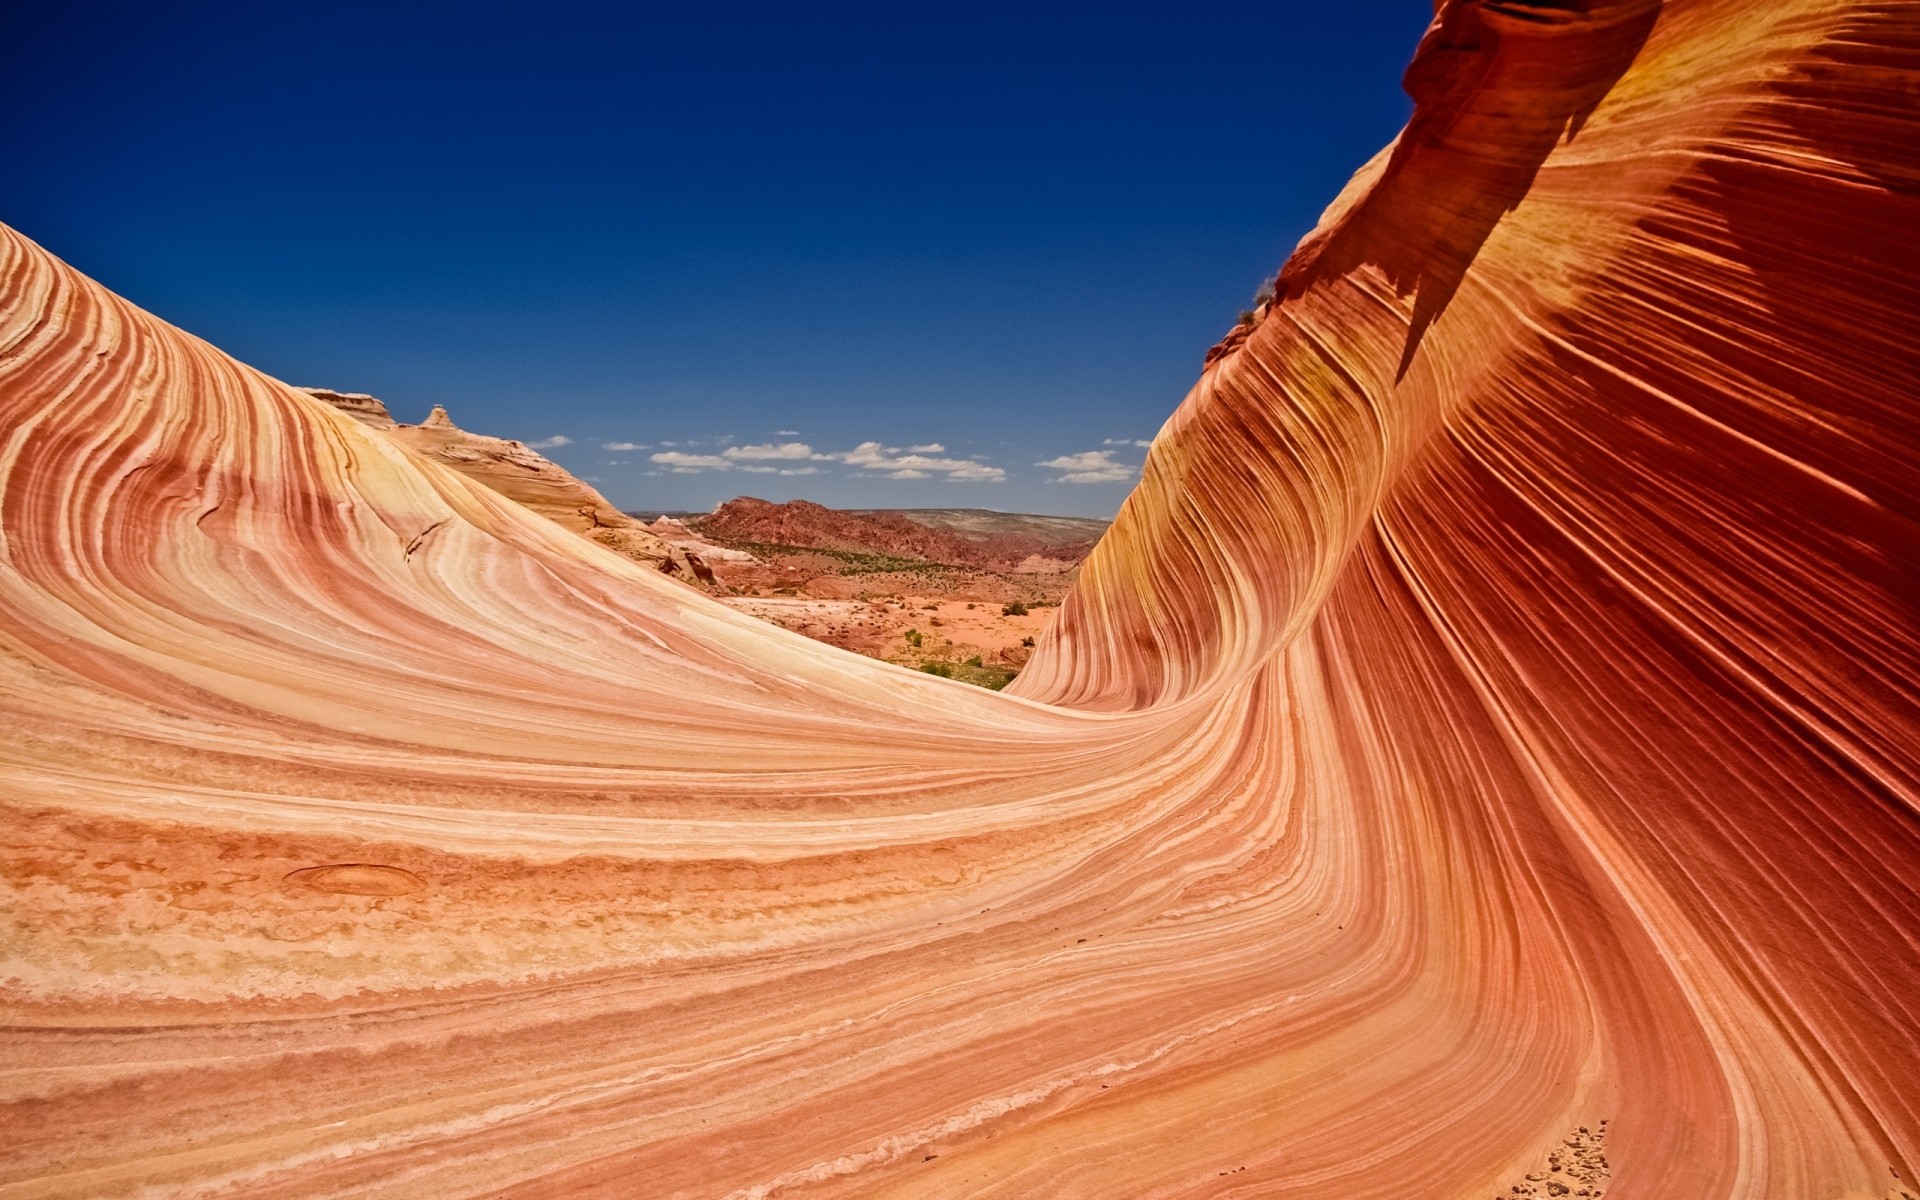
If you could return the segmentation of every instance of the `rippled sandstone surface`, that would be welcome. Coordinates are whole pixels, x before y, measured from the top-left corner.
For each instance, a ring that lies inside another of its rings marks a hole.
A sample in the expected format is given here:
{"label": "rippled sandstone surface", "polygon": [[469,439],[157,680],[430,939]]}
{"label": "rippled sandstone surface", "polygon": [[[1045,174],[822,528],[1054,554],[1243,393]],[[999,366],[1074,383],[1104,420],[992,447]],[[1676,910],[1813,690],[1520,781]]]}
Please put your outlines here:
{"label": "rippled sandstone surface", "polygon": [[1012,696],[915,675],[763,626],[575,534],[130,306],[9,232],[0,242],[0,863],[5,868],[0,1196],[1384,1196],[1902,1197],[1920,1188],[1920,418],[1920,18],[1913,3],[1455,3],[1444,6],[1407,77],[1418,111],[1282,271],[1278,297],[1218,348]]}

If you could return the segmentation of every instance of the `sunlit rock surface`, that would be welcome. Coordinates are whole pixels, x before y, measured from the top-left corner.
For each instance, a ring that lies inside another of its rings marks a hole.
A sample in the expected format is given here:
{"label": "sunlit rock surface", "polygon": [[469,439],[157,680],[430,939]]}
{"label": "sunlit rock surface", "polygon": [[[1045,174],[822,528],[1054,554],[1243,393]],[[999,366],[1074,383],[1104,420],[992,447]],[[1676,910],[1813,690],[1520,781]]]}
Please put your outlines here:
{"label": "sunlit rock surface", "polygon": [[1447,5],[1408,76],[1419,110],[1404,136],[1357,177],[1156,440],[1145,477],[1011,697],[900,671],[742,618],[137,310],[10,233],[0,240],[0,793],[5,814],[0,1196],[703,1196],[1893,1197],[1920,1193],[1920,523],[1919,17],[1912,3],[1507,3]]}
{"label": "sunlit rock surface", "polygon": [[318,388],[297,388],[424,455],[516,501],[532,511],[632,559],[698,586],[715,582],[699,555],[669,542],[615,506],[590,485],[522,442],[473,433],[457,427],[444,407],[436,404],[421,425],[396,423],[382,401],[369,395]]}

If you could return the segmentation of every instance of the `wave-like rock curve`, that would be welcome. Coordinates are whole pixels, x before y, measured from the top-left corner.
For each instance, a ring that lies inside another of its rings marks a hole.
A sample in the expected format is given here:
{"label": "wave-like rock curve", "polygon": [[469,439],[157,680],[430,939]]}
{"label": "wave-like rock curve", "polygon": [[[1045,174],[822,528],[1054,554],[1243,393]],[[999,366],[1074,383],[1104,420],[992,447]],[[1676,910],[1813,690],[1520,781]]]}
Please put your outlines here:
{"label": "wave-like rock curve", "polygon": [[905,673],[743,619],[137,310],[8,231],[0,240],[0,802],[5,811],[0,1195],[1431,1196],[1887,1197],[1920,1192],[1920,432],[1911,390],[1920,373],[1920,17],[1911,3],[1454,2],[1443,7],[1408,76],[1416,117],[1344,193],[1155,442],[1145,476],[1011,697]]}

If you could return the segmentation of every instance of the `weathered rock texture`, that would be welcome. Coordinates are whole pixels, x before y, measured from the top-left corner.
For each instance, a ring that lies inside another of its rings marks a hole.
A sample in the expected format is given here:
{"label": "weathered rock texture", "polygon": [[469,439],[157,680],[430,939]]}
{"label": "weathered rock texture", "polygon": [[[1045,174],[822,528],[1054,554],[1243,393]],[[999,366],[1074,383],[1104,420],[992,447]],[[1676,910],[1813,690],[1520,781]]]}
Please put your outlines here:
{"label": "weathered rock texture", "polygon": [[1920,1153],[1920,429],[1912,389],[1920,371],[1920,17],[1911,3],[1448,3],[1408,77],[1419,111],[1401,140],[1360,175],[1155,442],[1145,477],[1011,698],[850,657],[734,614],[132,308],[12,234],[0,239],[0,794],[6,927],[0,1185],[9,1196],[1380,1196],[1891,1197],[1913,1192]]}
{"label": "weathered rock texture", "polygon": [[521,442],[471,433],[456,426],[443,406],[435,405],[424,422],[417,426],[395,423],[382,401],[369,395],[312,388],[298,389],[391,436],[395,440],[512,499],[532,511],[632,559],[699,586],[714,582],[711,573],[697,554],[670,543],[615,506],[590,485]]}
{"label": "weathered rock texture", "polygon": [[371,427],[386,430],[394,430],[398,425],[383,402],[377,398],[365,393],[346,393],[324,388],[303,387],[297,389],[325,402]]}

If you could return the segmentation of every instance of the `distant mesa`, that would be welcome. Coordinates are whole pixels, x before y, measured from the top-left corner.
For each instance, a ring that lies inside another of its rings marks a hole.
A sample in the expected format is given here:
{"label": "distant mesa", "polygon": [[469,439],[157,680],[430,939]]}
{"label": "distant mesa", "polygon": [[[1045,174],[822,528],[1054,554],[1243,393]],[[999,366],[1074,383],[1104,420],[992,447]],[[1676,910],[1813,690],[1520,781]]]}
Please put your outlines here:
{"label": "distant mesa", "polygon": [[712,565],[730,607],[822,642],[917,670],[991,688],[1005,687],[1027,663],[1038,638],[1078,574],[1080,562],[1109,524],[1098,519],[999,513],[981,509],[837,510],[804,499],[778,503],[740,496],[704,513],[662,513],[647,528]]}
{"label": "distant mesa", "polygon": [[986,570],[1067,570],[1087,555],[1109,523],[1091,519],[993,513],[985,510],[835,510],[804,499],[777,503],[743,496],[719,505],[710,513],[685,522],[702,535],[733,541],[893,554]]}

